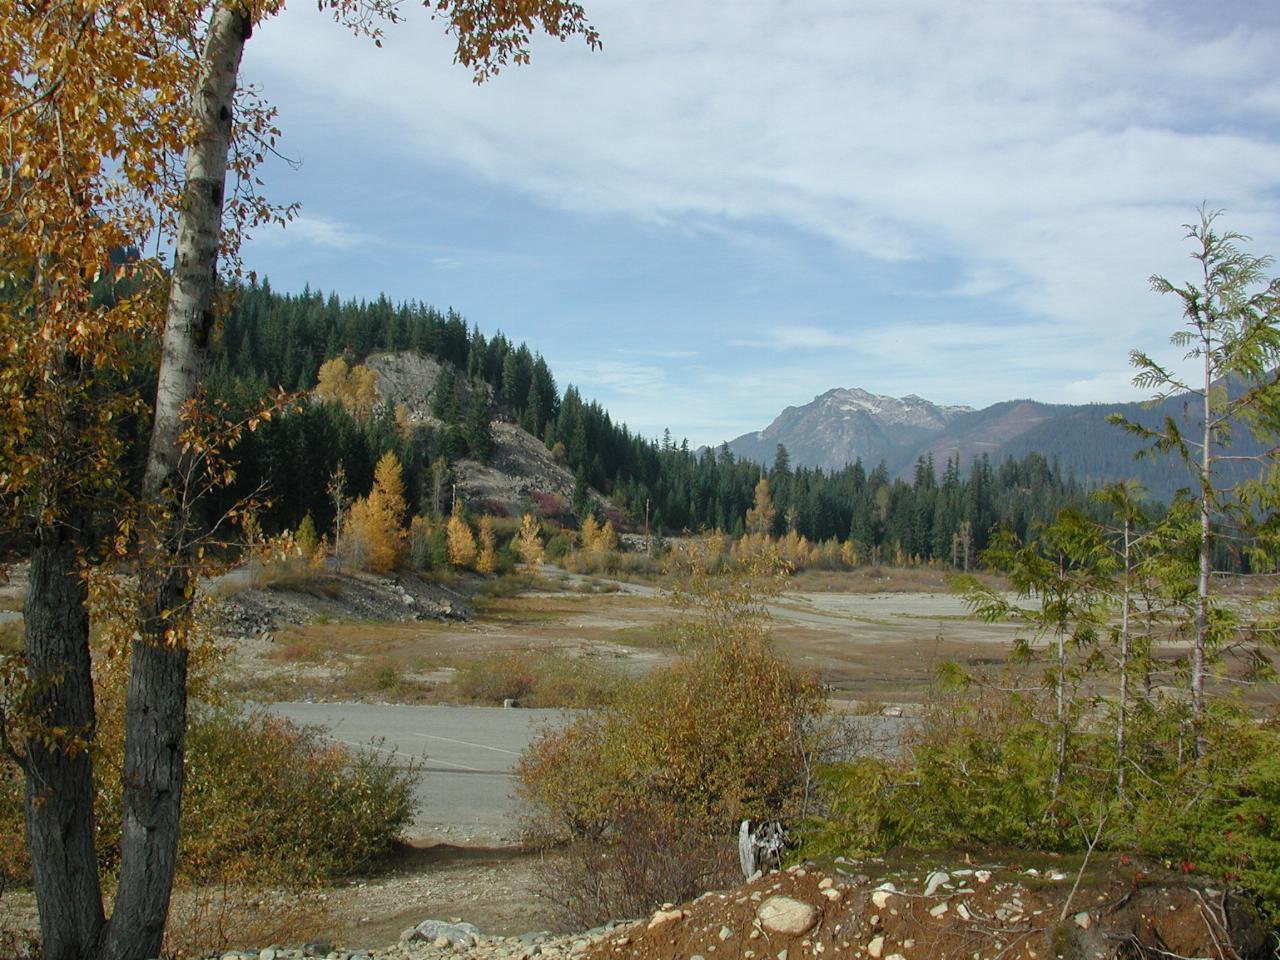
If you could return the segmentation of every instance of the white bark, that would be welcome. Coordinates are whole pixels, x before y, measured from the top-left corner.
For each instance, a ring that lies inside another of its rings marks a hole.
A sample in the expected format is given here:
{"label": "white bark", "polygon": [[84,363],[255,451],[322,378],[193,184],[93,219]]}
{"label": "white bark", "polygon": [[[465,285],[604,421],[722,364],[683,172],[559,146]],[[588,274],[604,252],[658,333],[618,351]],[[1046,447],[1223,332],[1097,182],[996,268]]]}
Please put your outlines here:
{"label": "white bark", "polygon": [[153,427],[144,482],[145,514],[141,527],[141,630],[134,644],[127,707],[121,870],[115,906],[103,952],[104,960],[138,960],[159,955],[176,864],[186,718],[187,652],[182,644],[169,642],[168,632],[179,622],[174,615],[190,596],[192,572],[184,544],[188,519],[179,507],[184,468],[180,437],[185,406],[195,395],[203,371],[214,320],[212,305],[221,237],[225,181],[232,130],[232,112],[241,56],[251,22],[237,9],[219,4],[212,11],[192,104],[198,135],[186,160],[186,179],[163,342]]}

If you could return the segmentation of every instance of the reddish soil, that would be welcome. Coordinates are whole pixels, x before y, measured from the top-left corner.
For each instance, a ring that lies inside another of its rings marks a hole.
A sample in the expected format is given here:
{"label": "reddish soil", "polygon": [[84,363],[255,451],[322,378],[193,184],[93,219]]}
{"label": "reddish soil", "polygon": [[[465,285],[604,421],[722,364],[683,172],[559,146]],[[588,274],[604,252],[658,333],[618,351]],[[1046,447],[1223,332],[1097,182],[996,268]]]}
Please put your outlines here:
{"label": "reddish soil", "polygon": [[[1008,864],[951,868],[930,867],[931,858],[924,854],[891,870],[882,862],[840,864],[825,870],[810,866],[767,875],[731,892],[708,894],[681,909],[670,910],[610,935],[592,947],[588,960],[680,960],[701,957],[705,960],[795,960],[837,957],[981,960],[1093,960],[1123,957],[1179,958],[1208,957],[1231,960],[1272,955],[1276,937],[1261,925],[1252,907],[1201,881],[1152,867],[1115,864],[1091,868],[1072,897],[1076,875],[1049,868],[1033,873]],[[802,934],[771,931],[758,917],[762,904],[780,895],[816,908],[814,924]],[[947,870],[948,881],[926,896],[933,870]]]}

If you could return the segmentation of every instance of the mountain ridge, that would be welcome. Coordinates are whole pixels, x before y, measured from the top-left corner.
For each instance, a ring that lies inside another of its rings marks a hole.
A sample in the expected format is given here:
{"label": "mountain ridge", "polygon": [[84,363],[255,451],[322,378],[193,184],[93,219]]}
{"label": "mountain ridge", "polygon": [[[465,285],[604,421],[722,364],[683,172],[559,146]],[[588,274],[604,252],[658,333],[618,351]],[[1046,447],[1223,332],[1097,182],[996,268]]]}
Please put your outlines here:
{"label": "mountain ridge", "polygon": [[1189,481],[1181,470],[1138,457],[1143,446],[1137,437],[1107,422],[1108,415],[1119,413],[1128,419],[1154,428],[1167,416],[1184,417],[1185,398],[1173,397],[1151,407],[1142,402],[1054,404],[1027,398],[1006,400],[978,409],[962,405],[938,405],[913,393],[900,398],[874,393],[858,387],[836,387],[819,394],[807,404],[788,406],[764,429],[740,435],[726,443],[733,455],[768,465],[773,462],[778,444],[785,446],[792,464],[835,472],[860,459],[867,468],[883,462],[891,475],[909,477],[919,459],[931,457],[939,465],[958,458],[962,470],[984,454],[996,462],[1037,452],[1090,486],[1132,477],[1143,483],[1153,496],[1166,499]]}

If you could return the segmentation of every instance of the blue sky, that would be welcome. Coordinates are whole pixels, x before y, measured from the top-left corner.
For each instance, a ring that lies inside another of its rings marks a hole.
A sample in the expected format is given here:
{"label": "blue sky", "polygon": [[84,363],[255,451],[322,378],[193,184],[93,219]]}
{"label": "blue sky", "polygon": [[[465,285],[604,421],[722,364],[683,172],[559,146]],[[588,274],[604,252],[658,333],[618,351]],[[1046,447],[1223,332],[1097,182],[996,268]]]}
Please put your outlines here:
{"label": "blue sky", "polygon": [[379,51],[299,1],[248,43],[243,75],[279,107],[283,151],[302,165],[269,164],[264,177],[272,200],[301,203],[301,216],[285,230],[262,230],[245,248],[246,263],[283,291],[310,285],[348,297],[388,296],[454,307],[484,330],[526,340],[549,359],[561,387],[572,382],[638,431],[712,444],[764,426],[781,410],[838,385],[978,406],[1018,396],[1069,403],[1133,398],[1127,352],[1137,346],[1165,358],[1178,307],[1148,290],[1151,273],[1191,277],[1182,227],[1202,201],[1227,210],[1225,225],[1254,236],[1254,252],[1280,252],[1280,3],[1161,0],[738,0],[583,0],[605,48],[538,41],[532,62],[477,88],[456,64],[442,26],[408,3]]}

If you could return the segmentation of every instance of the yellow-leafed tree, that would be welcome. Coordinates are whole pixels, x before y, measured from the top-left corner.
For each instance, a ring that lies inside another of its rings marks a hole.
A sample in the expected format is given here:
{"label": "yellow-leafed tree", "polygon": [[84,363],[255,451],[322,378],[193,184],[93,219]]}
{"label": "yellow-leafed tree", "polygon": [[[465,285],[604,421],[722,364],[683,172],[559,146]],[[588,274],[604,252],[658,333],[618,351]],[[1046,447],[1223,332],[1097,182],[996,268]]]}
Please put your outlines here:
{"label": "yellow-leafed tree", "polygon": [[544,562],[544,549],[538,520],[530,513],[525,513],[522,518],[521,525],[516,540],[516,549],[525,565],[533,566]]}
{"label": "yellow-leafed tree", "polygon": [[470,567],[476,559],[477,549],[475,539],[468,524],[462,515],[461,505],[457,503],[447,523],[446,534],[447,554],[450,565],[457,567]]}
{"label": "yellow-leafed tree", "polygon": [[765,536],[769,535],[772,531],[776,510],[771,500],[768,479],[762,477],[755,487],[754,496],[754,505],[746,512],[745,523],[748,533]]}
{"label": "yellow-leafed tree", "polygon": [[580,529],[582,549],[587,552],[596,552],[600,534],[600,525],[593,515],[588,514],[582,521]]}
{"label": "yellow-leafed tree", "polygon": [[[0,2],[0,399],[0,531],[9,546],[30,545],[30,583],[23,624],[25,663],[39,723],[16,744],[26,780],[25,812],[44,957],[159,957],[176,869],[187,715],[188,648],[203,540],[190,508],[217,478],[206,470],[240,431],[211,410],[200,391],[223,297],[218,260],[235,265],[242,232],[288,217],[288,208],[273,209],[256,189],[255,166],[276,149],[274,110],[238,79],[245,42],[284,7],[284,0],[209,3],[204,0],[137,0],[112,4],[77,0],[63,3]],[[95,840],[92,758],[80,739],[96,727],[84,564],[105,553],[93,531],[120,524],[139,599],[130,649],[125,765],[120,804],[124,830],[109,917],[103,902]],[[572,0],[430,0],[426,13],[444,24],[454,45],[453,57],[481,83],[508,64],[528,62],[534,32],[600,44],[580,5]],[[328,0],[322,9],[355,32],[381,42],[382,25],[402,19],[396,0]],[[132,452],[117,425],[125,417],[148,419],[142,397],[130,388],[152,351],[159,358],[148,440]],[[127,487],[122,457],[143,453],[136,499],[116,495]],[[166,258],[117,260],[119,252],[152,247],[172,251]],[[104,286],[129,279],[103,299]]]}
{"label": "yellow-leafed tree", "polygon": [[618,539],[616,531],[611,521],[606,521],[603,526],[598,526],[589,544],[584,543],[587,549],[594,553],[602,554],[618,550]]}
{"label": "yellow-leafed tree", "polygon": [[357,419],[364,419],[372,412],[377,402],[376,378],[374,371],[362,365],[350,367],[342,357],[335,357],[320,366],[317,378],[316,395],[322,399],[339,403]]}
{"label": "yellow-leafed tree", "polygon": [[491,517],[485,516],[479,521],[479,553],[475,563],[476,571],[483,574],[491,574],[497,571],[498,561],[493,523]]}
{"label": "yellow-leafed tree", "polygon": [[401,561],[405,543],[404,517],[406,510],[401,465],[393,452],[386,452],[376,466],[373,487],[368,496],[356,502],[351,508],[350,519],[351,541],[359,558],[368,569],[384,573],[395,569]]}

